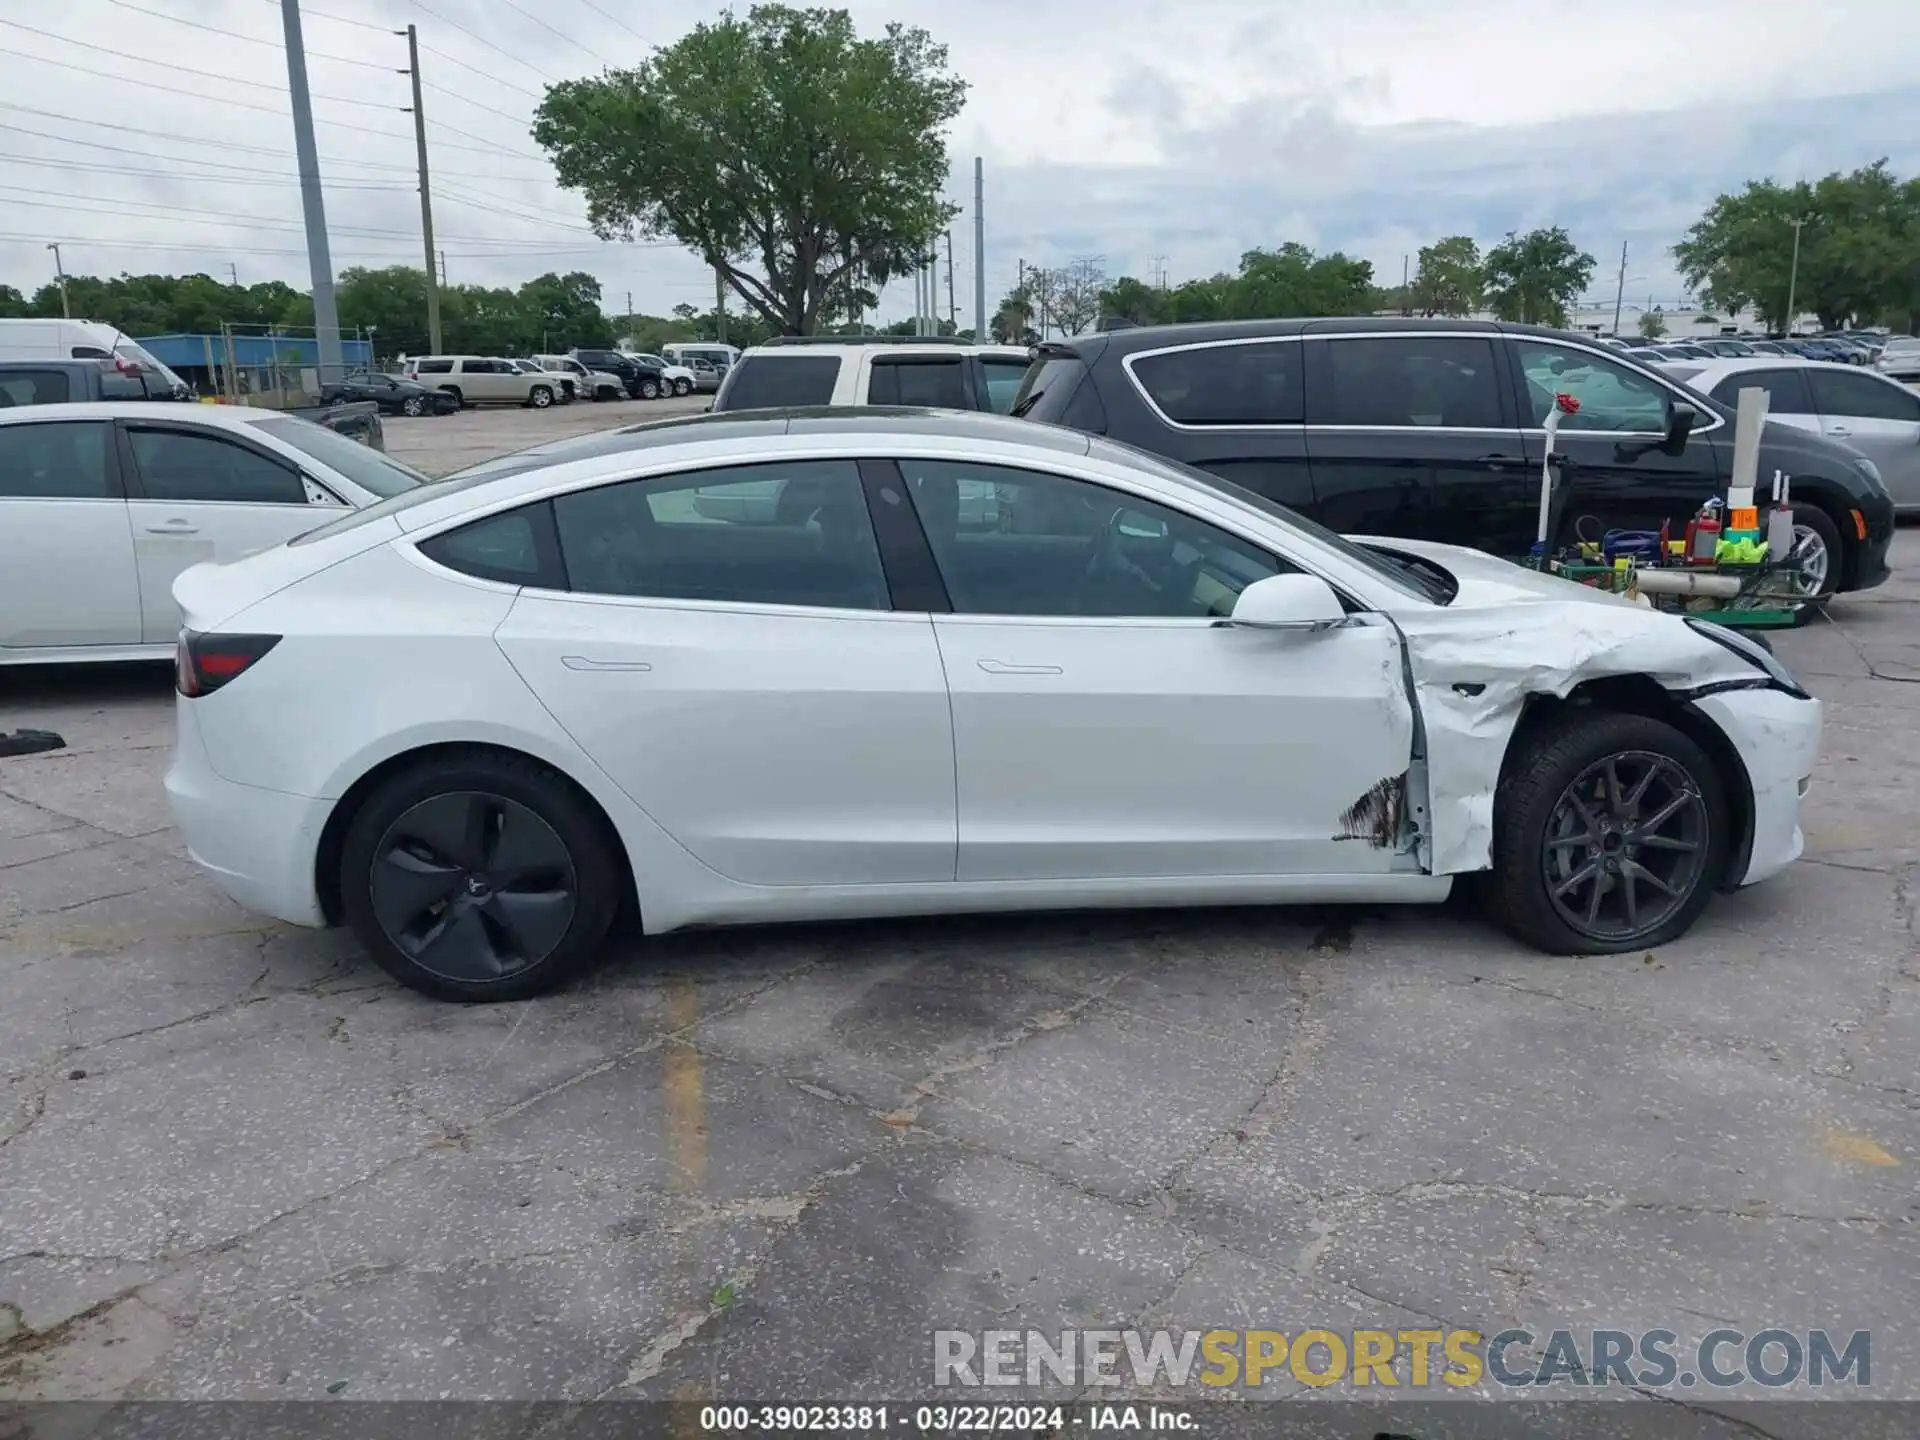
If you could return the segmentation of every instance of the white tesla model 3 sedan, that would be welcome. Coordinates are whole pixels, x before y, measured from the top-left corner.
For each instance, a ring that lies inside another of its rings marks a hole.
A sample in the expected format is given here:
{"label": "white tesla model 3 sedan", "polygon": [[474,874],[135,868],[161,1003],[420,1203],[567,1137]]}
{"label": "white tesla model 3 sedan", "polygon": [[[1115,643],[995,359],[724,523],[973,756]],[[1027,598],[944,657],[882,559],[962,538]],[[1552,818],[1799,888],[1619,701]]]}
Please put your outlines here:
{"label": "white tesla model 3 sedan", "polygon": [[995,416],[865,409],[742,413],[641,426],[515,455],[342,517],[271,551],[182,575],[177,750],[165,784],[192,852],[242,904],[301,925],[347,924],[398,980],[459,1001],[527,997],[586,963],[628,897],[648,933],[699,924],[1027,908],[1296,902],[1435,902],[1472,875],[1494,920],[1556,954],[1632,950],[1680,936],[1717,891],[1768,878],[1800,853],[1798,806],[1817,756],[1821,707],[1753,641],[1446,545],[1341,539],[1254,495],[1100,438]]}

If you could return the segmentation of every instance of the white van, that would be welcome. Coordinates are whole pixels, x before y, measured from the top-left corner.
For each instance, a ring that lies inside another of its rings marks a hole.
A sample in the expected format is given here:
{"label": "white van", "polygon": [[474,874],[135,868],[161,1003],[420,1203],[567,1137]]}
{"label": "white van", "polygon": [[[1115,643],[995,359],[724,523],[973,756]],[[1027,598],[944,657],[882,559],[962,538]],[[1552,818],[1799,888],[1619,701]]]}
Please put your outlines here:
{"label": "white van", "polygon": [[691,342],[662,345],[660,355],[671,364],[678,366],[687,366],[692,358],[704,359],[723,371],[731,368],[739,359],[741,352],[738,347],[714,342]]}
{"label": "white van", "polygon": [[183,380],[115,326],[98,322],[50,318],[0,318],[0,360],[65,359],[114,360],[141,367],[158,375],[178,400],[192,399],[192,391]]}

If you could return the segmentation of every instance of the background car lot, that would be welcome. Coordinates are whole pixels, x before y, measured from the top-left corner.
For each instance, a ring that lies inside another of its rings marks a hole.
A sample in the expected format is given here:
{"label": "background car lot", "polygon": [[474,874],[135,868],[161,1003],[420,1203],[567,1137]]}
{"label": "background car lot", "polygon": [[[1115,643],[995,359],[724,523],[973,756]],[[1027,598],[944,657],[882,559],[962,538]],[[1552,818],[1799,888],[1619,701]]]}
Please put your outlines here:
{"label": "background car lot", "polygon": [[[804,927],[682,935],[624,945],[582,986],[512,1008],[452,1009],[400,991],[337,933],[304,933],[242,914],[179,854],[159,789],[173,722],[165,669],[0,674],[0,729],[43,724],[67,735],[67,750],[0,765],[0,1386],[19,1394],[385,1398],[389,1396],[899,1398],[930,1376],[928,1331],[956,1326],[1507,1323],[1760,1328],[1788,1316],[1874,1332],[1876,1394],[1918,1394],[1911,1243],[1920,1115],[1910,1061],[1920,1037],[1913,899],[1920,783],[1909,763],[1920,654],[1912,624],[1920,534],[1896,537],[1895,580],[1775,643],[1829,708],[1827,751],[1807,805],[1809,863],[1715,907],[1689,939],[1652,955],[1566,962],[1531,955],[1468,918],[1418,913],[1207,911]],[[659,404],[391,421],[390,450],[436,473],[536,440],[673,413]]]}

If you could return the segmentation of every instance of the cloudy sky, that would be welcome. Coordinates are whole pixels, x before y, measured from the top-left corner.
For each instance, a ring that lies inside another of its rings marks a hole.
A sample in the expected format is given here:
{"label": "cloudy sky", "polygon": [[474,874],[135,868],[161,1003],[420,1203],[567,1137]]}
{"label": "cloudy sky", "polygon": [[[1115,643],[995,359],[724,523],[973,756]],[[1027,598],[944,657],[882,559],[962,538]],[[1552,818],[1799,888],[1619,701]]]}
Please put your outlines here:
{"label": "cloudy sky", "polygon": [[[1888,157],[1903,175],[1920,170],[1920,4],[1912,0],[1617,0],[1587,6],[1530,0],[844,0],[865,31],[896,19],[931,29],[973,88],[953,131],[956,285],[964,325],[972,297],[971,157],[985,157],[989,306],[1013,283],[1017,266],[1100,255],[1108,272],[1179,279],[1230,267],[1243,249],[1293,239],[1370,258],[1383,284],[1398,281],[1402,258],[1438,236],[1562,223],[1600,262],[1593,291],[1610,299],[1624,241],[1629,301],[1676,303],[1682,291],[1666,250],[1716,193],[1764,174],[1789,181]],[[277,0],[66,0],[60,5],[0,4],[0,281],[30,291],[50,278],[56,240],[69,273],[189,272],[308,285]],[[450,280],[513,284],[549,269],[597,274],[610,312],[712,303],[710,275],[677,246],[598,243],[577,198],[557,188],[526,127],[544,83],[632,63],[720,7],[611,0],[312,0],[302,7],[335,267],[421,261],[402,27],[419,27],[439,244]],[[884,319],[911,313],[911,285],[897,282],[881,302]]]}

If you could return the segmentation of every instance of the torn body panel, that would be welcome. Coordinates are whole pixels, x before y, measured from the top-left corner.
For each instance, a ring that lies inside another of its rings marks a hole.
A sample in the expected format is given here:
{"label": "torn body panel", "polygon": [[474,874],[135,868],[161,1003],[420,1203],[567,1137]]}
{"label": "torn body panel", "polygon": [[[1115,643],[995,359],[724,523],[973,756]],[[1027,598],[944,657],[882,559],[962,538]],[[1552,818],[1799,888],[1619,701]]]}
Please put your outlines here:
{"label": "torn body panel", "polygon": [[1721,681],[1755,681],[1754,668],[1676,619],[1635,603],[1454,547],[1395,540],[1378,543],[1433,558],[1454,574],[1460,589],[1449,606],[1402,611],[1393,617],[1402,635],[1421,726],[1428,776],[1424,830],[1431,847],[1427,866],[1436,875],[1483,870],[1490,864],[1495,792],[1514,731],[1530,696],[1565,697],[1582,684],[1611,677],[1645,676],[1674,693]]}

